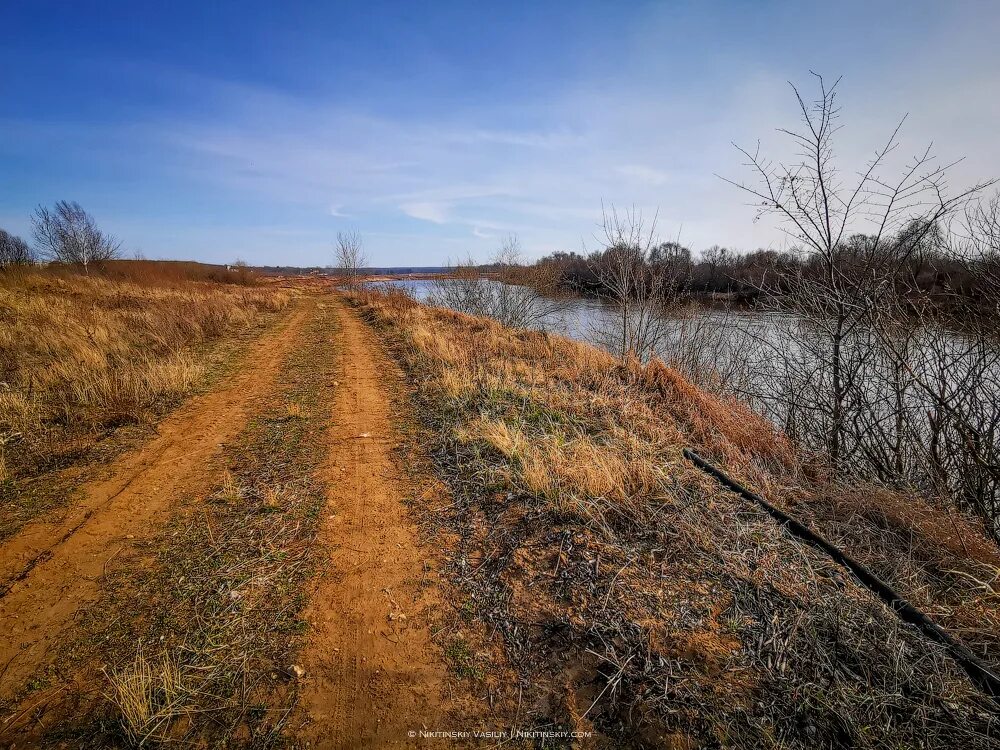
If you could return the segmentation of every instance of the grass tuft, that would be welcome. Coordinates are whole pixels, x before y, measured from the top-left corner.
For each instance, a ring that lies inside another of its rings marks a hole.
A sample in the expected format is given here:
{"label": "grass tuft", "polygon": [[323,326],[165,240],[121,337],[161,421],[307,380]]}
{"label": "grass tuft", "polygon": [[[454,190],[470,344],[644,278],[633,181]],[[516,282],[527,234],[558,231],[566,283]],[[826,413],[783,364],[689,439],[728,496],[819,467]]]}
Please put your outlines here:
{"label": "grass tuft", "polygon": [[140,643],[131,662],[105,673],[109,684],[109,691],[106,697],[114,704],[121,718],[122,727],[133,742],[140,744],[168,727],[170,722],[182,713],[186,693],[180,668],[166,650],[157,658],[150,659],[145,654]]}
{"label": "grass tuft", "polygon": [[244,489],[230,471],[225,471],[216,496],[221,502],[228,504],[238,504],[243,498],[245,493]]}

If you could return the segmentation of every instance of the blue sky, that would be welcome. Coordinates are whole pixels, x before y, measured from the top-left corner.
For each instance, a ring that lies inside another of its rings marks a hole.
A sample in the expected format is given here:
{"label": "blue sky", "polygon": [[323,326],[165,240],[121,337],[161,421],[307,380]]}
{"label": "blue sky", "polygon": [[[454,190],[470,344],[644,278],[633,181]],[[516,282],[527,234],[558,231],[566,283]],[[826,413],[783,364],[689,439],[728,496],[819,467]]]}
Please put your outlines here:
{"label": "blue sky", "polygon": [[953,173],[956,186],[1000,175],[1000,51],[1000,3],[926,2],[795,3],[789,2],[609,3],[446,3],[62,2],[1,0],[0,22],[0,227],[28,236],[31,208],[63,198],[79,201],[131,249],[148,256],[226,262],[239,256],[253,263],[326,264],[336,231],[355,228],[362,232],[371,261],[379,265],[437,264],[468,255],[485,260],[506,233],[517,233],[528,258],[560,249],[592,248],[602,203],[635,206],[649,216],[658,211],[659,232],[699,250],[716,243],[740,249],[783,245],[782,236],[716,175],[744,175],[732,143],[763,145],[778,157],[788,152],[775,127],[794,125],[795,107],[786,80],[811,87],[809,70],[842,77],[840,150],[846,170],[859,165],[908,112],[899,158],[933,141],[942,159],[966,158]]}

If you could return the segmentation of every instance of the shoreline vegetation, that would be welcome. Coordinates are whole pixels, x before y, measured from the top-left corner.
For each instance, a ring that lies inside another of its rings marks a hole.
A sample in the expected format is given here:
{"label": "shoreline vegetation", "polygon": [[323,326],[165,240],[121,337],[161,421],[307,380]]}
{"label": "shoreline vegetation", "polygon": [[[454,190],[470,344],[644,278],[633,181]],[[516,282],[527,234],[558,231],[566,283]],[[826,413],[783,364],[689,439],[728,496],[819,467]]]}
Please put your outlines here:
{"label": "shoreline vegetation", "polygon": [[[847,172],[836,158],[840,111],[836,86],[816,75],[817,95],[810,101],[792,86],[801,113],[798,124],[781,130],[796,154],[786,163],[751,149],[736,148],[744,158],[745,179],[726,179],[788,236],[790,251],[763,250],[742,255],[717,247],[707,249],[697,261],[680,242],[660,242],[656,219],[635,208],[605,206],[594,238],[598,248],[582,254],[558,252],[525,266],[515,235],[503,242],[490,266],[459,263],[434,300],[462,312],[488,316],[515,328],[539,328],[562,293],[598,298],[607,311],[591,338],[620,361],[661,359],[706,389],[739,398],[773,423],[799,450],[814,454],[834,477],[908,490],[981,519],[993,542],[1000,542],[1000,309],[1000,194],[989,194],[997,179],[956,188],[949,185],[949,164],[938,164],[929,147],[900,168],[888,157],[899,145],[898,126],[864,166]],[[714,322],[679,309],[705,297],[730,309],[753,313]],[[690,324],[680,332],[674,318],[686,316]]]}
{"label": "shoreline vegetation", "polygon": [[[968,255],[976,260],[959,264],[967,270],[968,294],[953,291],[943,280],[939,293],[924,293],[916,286],[885,278],[874,284],[872,264],[861,265],[826,294],[824,280],[804,276],[801,264],[783,282],[757,287],[755,303],[741,306],[731,299],[703,298],[673,291],[650,254],[636,244],[613,244],[582,262],[598,282],[587,296],[567,280],[566,266],[544,258],[532,266],[509,262],[487,268],[463,263],[437,279],[428,301],[465,313],[489,317],[514,328],[548,330],[560,316],[578,309],[580,298],[599,301],[600,313],[589,313],[584,338],[624,360],[659,358],[708,391],[738,398],[778,427],[797,447],[823,458],[835,474],[913,491],[981,518],[994,541],[1000,539],[1000,348],[996,324],[1000,319],[1000,249]],[[989,220],[978,230],[982,236],[1000,236],[1000,203],[993,201]],[[628,216],[626,233],[641,233],[641,217]]]}
{"label": "shoreline vegetation", "polygon": [[365,290],[352,295],[365,315],[389,339],[412,380],[436,467],[454,493],[454,505],[424,518],[448,545],[449,572],[467,598],[458,608],[490,626],[520,678],[512,696],[530,723],[593,731],[615,743],[718,743],[737,747],[851,745],[992,746],[994,708],[940,649],[903,625],[832,562],[781,533],[766,515],[724,492],[681,456],[689,446],[800,517],[886,579],[989,662],[1000,660],[1000,627],[991,590],[978,582],[994,577],[1000,557],[976,519],[936,508],[917,495],[832,476],[828,466],[804,456],[776,428],[734,399],[706,393],[657,361],[621,360],[596,348],[544,333],[511,329],[487,319],[417,304],[404,294]]}

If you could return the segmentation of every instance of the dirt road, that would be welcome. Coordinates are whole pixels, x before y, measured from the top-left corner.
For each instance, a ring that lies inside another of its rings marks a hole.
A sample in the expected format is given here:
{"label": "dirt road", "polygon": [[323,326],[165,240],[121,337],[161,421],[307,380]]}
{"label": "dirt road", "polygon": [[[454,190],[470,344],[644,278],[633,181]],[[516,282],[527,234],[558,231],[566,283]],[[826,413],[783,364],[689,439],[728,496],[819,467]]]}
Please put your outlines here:
{"label": "dirt road", "polygon": [[[234,461],[255,461],[231,456],[221,446],[236,443],[272,402],[291,404],[288,387],[323,388],[333,401],[328,424],[321,410],[316,425],[302,430],[322,464],[307,470],[327,490],[317,538],[310,539],[318,574],[308,586],[306,608],[301,617],[311,625],[295,664],[298,704],[283,730],[294,742],[313,748],[413,746],[412,731],[446,728],[465,698],[454,700],[447,658],[431,639],[430,621],[441,606],[440,582],[408,516],[404,500],[431,492],[434,485],[402,466],[394,449],[402,443],[397,423],[403,408],[401,372],[383,351],[375,334],[340,297],[313,291],[303,298],[280,326],[252,344],[238,369],[213,392],[193,398],[160,423],[157,437],[106,467],[105,478],[81,488],[81,496],[61,517],[35,521],[0,546],[0,701],[11,702],[0,729],[3,740],[37,738],[71,723],[86,735],[86,717],[73,715],[78,704],[85,714],[108,704],[99,662],[63,663],[56,685],[45,680],[66,644],[85,636],[78,622],[89,617],[91,637],[102,637],[100,619],[94,631],[92,610],[107,594],[107,570],[119,570],[118,559],[142,561],[142,549],[162,550],[178,542],[163,529],[189,498],[207,496]],[[337,376],[325,375],[311,385],[294,370],[318,366],[298,355],[316,346],[332,347]],[[135,612],[117,609],[107,616],[159,620],[156,591],[136,605]],[[333,310],[337,326],[316,326]],[[213,538],[204,555],[211,558],[221,549]],[[276,683],[277,706],[289,695]],[[184,643],[185,632],[174,630],[173,643]],[[222,577],[207,589],[213,593],[228,581]],[[221,510],[215,513],[216,532],[222,534]],[[274,524],[301,525],[274,515]],[[297,411],[276,420],[305,419]],[[296,472],[275,472],[272,467],[268,480]],[[249,631],[270,621],[245,623]],[[70,694],[98,698],[81,702]],[[288,592],[288,608],[298,595]],[[277,561],[284,551],[270,550]]]}
{"label": "dirt road", "polygon": [[320,535],[322,573],[315,586],[305,617],[312,627],[302,661],[306,677],[296,717],[289,724],[295,734],[313,747],[334,748],[412,745],[407,732],[439,727],[449,707],[444,697],[448,673],[441,652],[431,641],[427,616],[439,602],[437,585],[433,585],[403,503],[405,496],[421,491],[401,470],[392,453],[399,439],[393,424],[392,394],[401,381],[397,366],[386,358],[371,330],[341,301],[339,307],[341,367],[338,398],[331,419],[331,451],[324,472],[330,489],[326,515]]}
{"label": "dirt road", "polygon": [[55,647],[73,624],[73,616],[97,595],[104,565],[126,545],[137,544],[152,530],[154,518],[180,494],[208,485],[212,462],[220,446],[241,429],[255,400],[267,390],[285,356],[295,344],[313,301],[303,299],[285,323],[255,342],[242,367],[217,390],[191,399],[159,425],[157,436],[138,450],[120,458],[108,468],[108,479],[83,487],[82,498],[58,521],[42,520],[32,523],[0,547],[0,699],[7,699],[19,689],[30,675],[46,665],[57,653]]}

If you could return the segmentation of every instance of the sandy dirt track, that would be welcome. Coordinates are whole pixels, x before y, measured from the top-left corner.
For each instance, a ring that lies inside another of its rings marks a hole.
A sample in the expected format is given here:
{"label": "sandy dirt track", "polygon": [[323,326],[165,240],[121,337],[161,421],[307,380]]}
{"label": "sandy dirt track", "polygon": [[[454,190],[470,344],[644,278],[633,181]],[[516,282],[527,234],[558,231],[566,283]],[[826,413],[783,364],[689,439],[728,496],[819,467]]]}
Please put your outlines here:
{"label": "sandy dirt track", "polygon": [[403,503],[409,492],[419,494],[421,490],[401,469],[392,452],[400,440],[394,428],[391,398],[401,381],[398,367],[386,357],[373,333],[344,302],[338,301],[340,366],[338,395],[332,416],[330,456],[323,470],[330,491],[320,536],[320,571],[304,618],[311,624],[309,640],[301,659],[306,675],[297,714],[289,724],[297,738],[319,748],[352,748],[414,745],[407,733],[425,728],[440,728],[448,712],[447,670],[441,652],[431,641],[427,616],[438,603],[437,577],[431,578]]}
{"label": "sandy dirt track", "polygon": [[74,615],[97,596],[104,565],[127,545],[140,543],[152,530],[156,517],[180,494],[209,486],[213,459],[223,444],[243,428],[248,412],[273,381],[284,358],[297,341],[313,300],[301,300],[284,323],[254,343],[241,366],[214,391],[191,399],[159,424],[157,436],[135,451],[118,458],[105,473],[108,478],[84,486],[81,499],[57,519],[42,519],[27,526],[0,547],[0,699],[10,698],[33,672],[45,666],[57,653],[55,646],[73,626]]}

